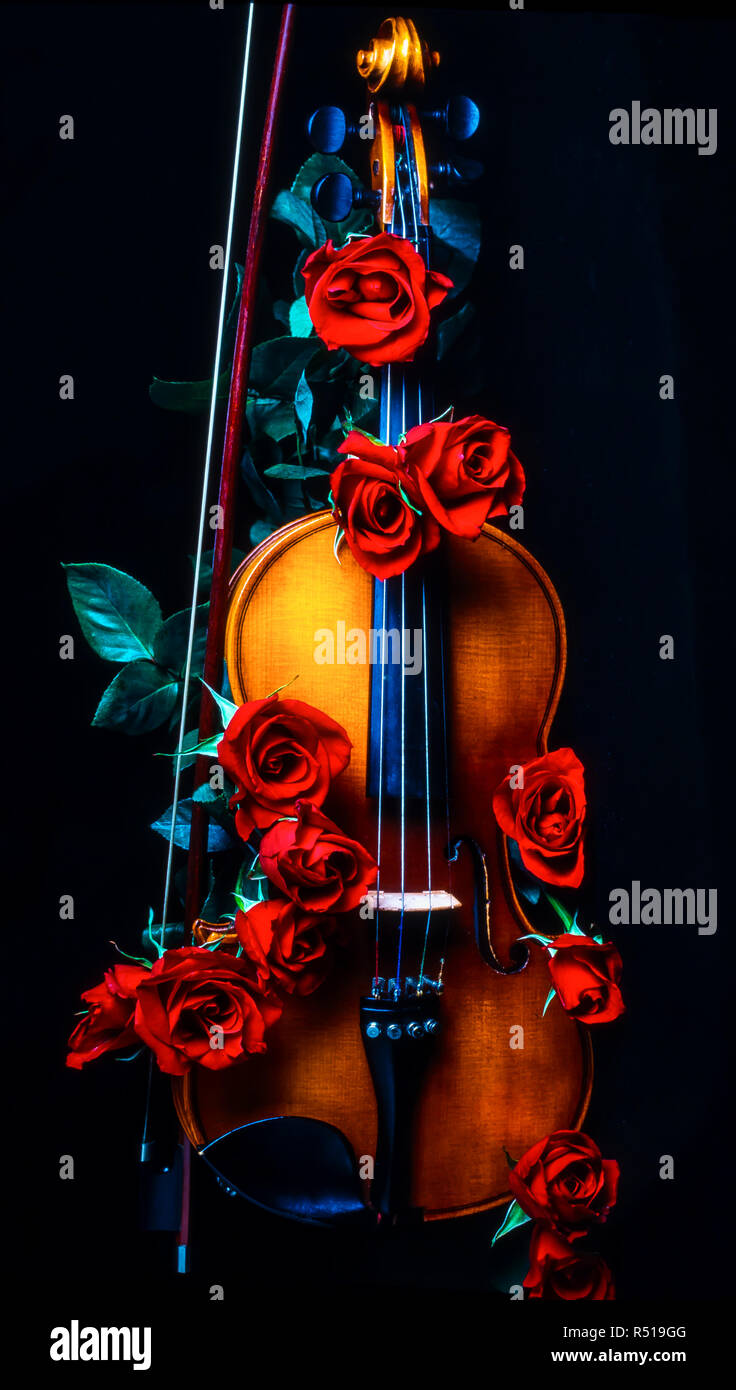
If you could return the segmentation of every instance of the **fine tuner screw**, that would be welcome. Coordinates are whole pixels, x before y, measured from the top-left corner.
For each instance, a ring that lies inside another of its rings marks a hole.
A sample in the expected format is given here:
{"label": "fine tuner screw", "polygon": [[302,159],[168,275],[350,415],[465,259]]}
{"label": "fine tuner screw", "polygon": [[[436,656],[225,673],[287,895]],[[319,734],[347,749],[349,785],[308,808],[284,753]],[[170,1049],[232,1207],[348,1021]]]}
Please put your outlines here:
{"label": "fine tuner screw", "polygon": [[[428,1035],[432,1035],[438,1031],[439,1021],[429,1017],[425,1022],[413,1021],[407,1025],[405,1030],[408,1037],[416,1040]],[[402,1035],[402,1025],[393,1021],[386,1027],[386,1036],[393,1041],[399,1040]],[[373,1039],[381,1035],[381,1026],[376,1020],[372,1020],[366,1025],[365,1032],[367,1037]]]}

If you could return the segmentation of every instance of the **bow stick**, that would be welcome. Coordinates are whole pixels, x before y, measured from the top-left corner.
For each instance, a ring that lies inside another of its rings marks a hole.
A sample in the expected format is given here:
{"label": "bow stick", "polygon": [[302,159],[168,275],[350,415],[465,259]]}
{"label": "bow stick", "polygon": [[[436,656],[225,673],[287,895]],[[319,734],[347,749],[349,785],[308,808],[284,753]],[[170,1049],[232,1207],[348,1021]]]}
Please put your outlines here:
{"label": "bow stick", "polygon": [[[228,402],[218,498],[218,527],[215,538],[209,612],[198,742],[211,738],[216,728],[217,706],[207,686],[216,691],[221,683],[232,552],[235,494],[248,386],[257,282],[268,210],[267,196],[270,183],[277,116],[280,107],[293,24],[293,3],[283,7],[261,145],[249,229]],[[206,858],[208,819],[206,809],[196,801],[193,805],[188,858],[185,922],[191,928],[201,908],[203,870]],[[179,1270],[186,1271],[188,1264],[191,1168],[191,1146],[185,1137],[183,1145],[181,1216],[178,1242]],[[195,766],[195,788],[208,778],[208,759],[200,755]]]}
{"label": "bow stick", "polygon": [[[271,174],[275,132],[293,26],[293,4],[286,4],[283,8],[266,114],[250,221],[227,411],[219,490],[218,528],[216,532],[204,672],[205,685],[218,690],[222,676],[224,641],[231,567],[236,480],[240,455],[252,344],[256,289],[268,210],[267,197]],[[204,806],[196,802],[193,807],[189,849],[185,920],[190,929],[201,909],[203,871],[206,855],[208,816]],[[210,692],[203,686],[199,727],[199,743],[212,737],[216,730],[217,706]],[[208,758],[199,756],[195,770],[195,788],[207,779]]]}
{"label": "bow stick", "polygon": [[[206,686],[218,690],[221,681],[232,552],[235,495],[247,394],[257,284],[265,229],[276,127],[292,34],[294,4],[283,5],[260,151],[254,195],[252,204],[227,409],[218,498],[218,526],[215,537],[212,576],[199,725],[199,743],[212,737],[216,727],[216,703]],[[179,743],[177,752],[171,828],[162,913],[161,940],[164,945],[171,882],[184,732],[209,481],[209,471],[225,303],[254,5],[250,5],[247,31],[222,296],[204,476]],[[202,900],[202,881],[207,845],[208,817],[205,807],[194,802],[189,842],[185,920],[190,929],[199,914]],[[177,1268],[182,1273],[188,1270],[191,1146],[184,1137],[182,1144],[181,1190]],[[150,1134],[156,1127],[150,1114],[156,1085],[151,1067],[141,1157],[144,1162],[156,1150]],[[195,765],[195,788],[207,778],[208,759],[200,754]]]}

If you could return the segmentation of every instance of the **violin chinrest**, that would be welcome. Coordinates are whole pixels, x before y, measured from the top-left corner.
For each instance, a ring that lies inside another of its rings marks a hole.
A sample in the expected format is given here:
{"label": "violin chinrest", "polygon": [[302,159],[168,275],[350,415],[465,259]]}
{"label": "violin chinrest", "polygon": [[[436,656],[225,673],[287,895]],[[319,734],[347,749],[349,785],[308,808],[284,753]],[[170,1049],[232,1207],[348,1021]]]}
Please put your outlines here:
{"label": "violin chinrest", "polygon": [[345,1223],[375,1225],[376,1218],[364,1202],[355,1153],[342,1132],[330,1124],[309,1118],[289,1116],[255,1121],[232,1130],[206,1145],[200,1152],[221,1181],[251,1202],[271,1212],[303,1221],[328,1224]]}

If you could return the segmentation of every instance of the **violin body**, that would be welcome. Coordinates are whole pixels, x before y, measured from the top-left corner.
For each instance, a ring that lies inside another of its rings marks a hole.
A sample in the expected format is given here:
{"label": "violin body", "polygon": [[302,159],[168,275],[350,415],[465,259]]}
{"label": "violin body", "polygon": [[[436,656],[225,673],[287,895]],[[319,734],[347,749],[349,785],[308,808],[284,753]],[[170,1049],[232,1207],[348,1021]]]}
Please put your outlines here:
{"label": "violin body", "polygon": [[[542,1015],[550,984],[544,952],[535,950],[519,973],[499,974],[481,957],[473,923],[477,885],[470,857],[461,853],[451,868],[451,887],[461,907],[434,915],[433,931],[444,937],[441,1028],[416,1099],[410,1167],[411,1206],[427,1220],[470,1214],[508,1200],[507,1152],[517,1158],[544,1134],[581,1125],[593,1080],[589,1035],[558,1008]],[[451,636],[446,670],[450,826],[442,813],[431,818],[431,854],[438,887],[447,885],[447,838],[469,837],[483,850],[487,867],[493,947],[505,963],[517,938],[533,931],[511,880],[506,842],[492,818],[491,796],[513,762],[523,763],[544,753],[565,672],[565,628],[560,602],[548,578],[532,556],[507,534],[486,523],[475,544],[447,535],[441,565],[446,619]],[[368,632],[375,623],[372,580],[344,546],[334,558],[335,524],[330,512],[319,512],[284,527],[255,549],[233,577],[226,641],[226,661],[234,701],[261,699],[288,683],[290,695],[327,712],[344,726],[353,744],[350,765],[331,790],[324,811],[364,845],[375,845],[376,800],[366,793],[370,720],[370,667],[345,660],[321,664],[315,657],[319,630]],[[197,1069],[175,1084],[176,1106],[185,1132],[198,1149],[239,1126],[274,1117],[302,1116],[339,1128],[358,1159],[377,1152],[377,1103],[359,1023],[358,1003],[374,973],[374,923],[350,913],[331,975],[314,995],[290,1001],[263,1054],[250,1057],[246,1066],[219,1071]],[[409,802],[405,822],[405,890],[421,892],[427,888],[426,808]],[[381,885],[388,890],[399,883],[398,807],[391,801],[385,806]],[[416,973],[426,914],[406,915],[405,970]],[[386,918],[385,937],[389,951],[395,929]]]}

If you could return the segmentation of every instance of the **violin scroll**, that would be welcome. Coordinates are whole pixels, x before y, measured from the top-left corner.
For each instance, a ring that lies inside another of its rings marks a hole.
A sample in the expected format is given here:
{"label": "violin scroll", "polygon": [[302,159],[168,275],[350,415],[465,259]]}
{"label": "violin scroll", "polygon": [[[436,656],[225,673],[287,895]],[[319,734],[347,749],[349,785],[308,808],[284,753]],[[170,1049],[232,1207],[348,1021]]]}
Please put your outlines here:
{"label": "violin scroll", "polygon": [[386,19],[381,25],[378,32],[369,49],[358,51],[357,64],[359,75],[365,79],[372,94],[423,89],[428,74],[440,64],[440,54],[429,49],[428,44],[420,39],[413,21],[399,17]]}

